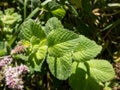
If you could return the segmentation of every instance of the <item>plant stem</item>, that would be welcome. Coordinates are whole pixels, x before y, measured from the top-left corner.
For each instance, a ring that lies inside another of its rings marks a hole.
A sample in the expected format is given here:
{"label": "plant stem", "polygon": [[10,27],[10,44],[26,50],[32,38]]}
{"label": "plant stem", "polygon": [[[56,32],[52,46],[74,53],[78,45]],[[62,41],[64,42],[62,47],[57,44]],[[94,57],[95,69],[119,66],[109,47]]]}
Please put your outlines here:
{"label": "plant stem", "polygon": [[27,7],[26,9],[27,5],[27,0],[24,0],[24,19],[25,21],[27,10],[26,11]]}
{"label": "plant stem", "polygon": [[38,7],[36,8],[31,12],[33,13],[30,13],[30,14],[25,20],[32,18],[40,9]]}

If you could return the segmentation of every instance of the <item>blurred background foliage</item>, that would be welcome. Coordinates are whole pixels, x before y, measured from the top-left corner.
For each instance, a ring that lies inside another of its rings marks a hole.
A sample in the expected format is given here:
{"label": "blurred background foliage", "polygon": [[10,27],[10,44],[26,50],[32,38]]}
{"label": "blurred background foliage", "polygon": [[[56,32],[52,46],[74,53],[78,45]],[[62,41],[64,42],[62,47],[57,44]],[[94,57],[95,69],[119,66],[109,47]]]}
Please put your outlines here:
{"label": "blurred background foliage", "polygon": [[[120,27],[120,0],[0,0],[0,50],[0,56],[4,55],[7,51],[5,47],[16,44],[15,43],[16,38],[18,30],[16,30],[23,21],[28,18],[32,18],[44,25],[47,20],[52,17],[56,17],[61,20],[64,27],[69,29],[77,33],[78,33],[82,34],[91,39],[95,40],[98,44],[102,45],[103,48],[102,53],[96,58],[103,58],[109,60],[113,65],[116,71],[116,79],[112,82],[113,88],[113,90],[120,90],[120,84],[119,86],[120,76]],[[8,42],[5,41],[8,40]]]}

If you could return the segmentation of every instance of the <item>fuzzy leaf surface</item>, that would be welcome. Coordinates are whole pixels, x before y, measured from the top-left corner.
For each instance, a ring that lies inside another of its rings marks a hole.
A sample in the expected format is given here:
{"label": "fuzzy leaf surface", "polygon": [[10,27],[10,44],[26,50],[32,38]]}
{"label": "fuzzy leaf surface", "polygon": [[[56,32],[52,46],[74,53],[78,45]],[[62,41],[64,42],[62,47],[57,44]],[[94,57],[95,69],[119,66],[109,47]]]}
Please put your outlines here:
{"label": "fuzzy leaf surface", "polygon": [[93,59],[89,61],[87,61],[89,68],[90,73],[90,77],[94,78],[96,81],[101,82],[105,82],[110,80],[114,78],[115,74],[114,70],[112,66],[108,61],[104,60],[97,60]]}
{"label": "fuzzy leaf surface", "polygon": [[41,40],[45,38],[46,36],[43,30],[42,29],[34,20],[30,19],[26,21],[22,24],[20,32],[20,37],[21,39],[30,40],[31,37],[34,36],[37,38],[39,38]]}
{"label": "fuzzy leaf surface", "polygon": [[57,56],[62,56],[67,53],[73,51],[74,49],[78,44],[79,40],[79,36],[76,34],[72,32],[65,29],[59,29],[57,30],[51,31],[49,35],[48,36],[47,41],[48,39],[48,51],[50,55]]}
{"label": "fuzzy leaf surface", "polygon": [[67,55],[62,56],[64,57],[54,57],[48,56],[47,61],[50,71],[53,75],[54,76],[59,79],[62,80],[66,80],[71,74],[72,65],[72,61],[71,54],[67,54]]}
{"label": "fuzzy leaf surface", "polygon": [[89,39],[82,35],[80,35],[79,38],[80,38],[78,46],[76,47],[73,53],[73,59],[77,61],[85,61],[93,58],[97,56],[100,52],[102,48],[102,47],[98,45],[93,41]]}
{"label": "fuzzy leaf surface", "polygon": [[45,31],[47,35],[53,30],[56,30],[60,28],[63,29],[63,25],[61,24],[60,20],[59,20],[55,17],[51,18],[47,21],[47,22],[45,26]]}

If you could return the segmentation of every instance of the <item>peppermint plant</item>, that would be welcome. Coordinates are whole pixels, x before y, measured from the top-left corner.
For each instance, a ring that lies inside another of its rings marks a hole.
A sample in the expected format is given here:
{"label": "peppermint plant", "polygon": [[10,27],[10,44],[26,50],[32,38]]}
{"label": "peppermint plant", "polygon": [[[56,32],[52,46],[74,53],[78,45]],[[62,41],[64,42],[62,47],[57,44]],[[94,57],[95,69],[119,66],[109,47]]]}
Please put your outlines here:
{"label": "peppermint plant", "polygon": [[25,47],[25,53],[21,55],[22,54],[16,54],[15,51],[12,55],[24,60],[25,64],[29,67],[30,72],[29,73],[39,72],[40,73],[45,63],[46,66],[44,67],[48,68],[48,72],[50,73],[56,78],[60,80],[68,80],[70,85],[73,90],[102,90],[103,86],[101,83],[104,83],[113,79],[115,75],[114,70],[112,66],[107,60],[99,59],[95,59],[97,55],[101,52],[102,48],[102,46],[98,45],[95,41],[91,40],[84,36],[80,34],[77,34],[63,27],[61,23],[57,18],[53,17],[47,21],[45,25],[40,25],[42,24],[38,23],[31,19],[26,20],[20,27],[20,32],[19,36],[20,40],[19,42]]}

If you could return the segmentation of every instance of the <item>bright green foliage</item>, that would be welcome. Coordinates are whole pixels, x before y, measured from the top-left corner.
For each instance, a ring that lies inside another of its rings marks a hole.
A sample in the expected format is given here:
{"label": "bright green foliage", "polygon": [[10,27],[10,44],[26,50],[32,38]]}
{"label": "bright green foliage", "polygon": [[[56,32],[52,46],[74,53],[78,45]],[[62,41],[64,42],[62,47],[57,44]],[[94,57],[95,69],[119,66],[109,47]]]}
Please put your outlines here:
{"label": "bright green foliage", "polygon": [[[99,85],[99,82],[105,82],[110,80],[113,79],[114,75],[114,71],[111,65],[108,61],[94,59],[100,52],[102,48],[102,47],[98,45],[93,41],[82,35],[79,35],[75,33],[64,28],[63,27],[61,23],[57,18],[53,17],[54,18],[49,19],[43,29],[31,19],[27,21],[26,21],[22,24],[21,29],[20,35],[24,45],[27,46],[27,52],[29,57],[27,61],[27,64],[32,72],[37,71],[41,71],[42,65],[45,61],[48,65],[48,67],[53,76],[54,76],[58,79],[63,80],[65,80],[69,78],[69,82],[71,86],[74,90],[79,90],[80,87],[82,90],[101,90],[102,86]],[[91,88],[89,89],[89,87],[93,87]]]}
{"label": "bright green foliage", "polygon": [[5,15],[4,13],[1,17],[2,22],[6,25],[11,25],[20,21],[21,21],[21,15],[17,14],[19,13],[14,13],[14,8],[10,8],[5,10]]}
{"label": "bright green foliage", "polygon": [[79,42],[78,35],[65,29],[60,29],[50,32],[50,34],[49,34],[47,39],[48,41],[48,51],[50,55],[59,56],[61,56],[66,53],[73,51],[74,49],[78,44],[77,42]]}
{"label": "bright green foliage", "polygon": [[0,56],[4,55],[6,51],[5,48],[5,42],[0,42]]}
{"label": "bright green foliage", "polygon": [[29,66],[32,72],[33,71],[40,71],[42,66],[42,64],[46,56],[47,51],[47,47],[45,42],[46,42],[45,38],[46,36],[44,32],[40,26],[34,21],[30,19],[29,20],[23,23],[21,27],[21,32],[19,36],[19,37],[25,41],[22,41],[23,45],[24,45],[28,48],[29,58],[28,57],[29,61],[27,63]]}
{"label": "bright green foliage", "polygon": [[63,29],[63,25],[61,23],[57,18],[53,17],[54,18],[50,18],[45,25],[45,30],[46,34],[49,34],[52,30],[56,30],[60,28],[61,29]]}
{"label": "bright green foliage", "polygon": [[97,60],[93,59],[89,61],[87,61],[89,69],[90,75],[90,77],[94,78],[96,81],[101,82],[105,82],[111,80],[109,79],[113,79],[115,74],[111,64],[107,61],[103,60]]}
{"label": "bright green foliage", "polygon": [[67,54],[61,57],[56,57],[48,56],[47,61],[47,62],[49,66],[49,68],[52,74],[57,78],[61,80],[66,80],[71,74],[72,65],[72,61],[71,54]]}
{"label": "bright green foliage", "polygon": [[8,39],[12,38],[12,35],[14,31],[18,24],[18,23],[22,22],[20,21],[22,20],[21,15],[16,12],[13,11],[15,11],[14,8],[7,8],[9,9],[5,9],[4,12],[0,10],[0,32],[1,36],[0,34],[0,39],[5,39],[10,40]]}
{"label": "bright green foliage", "polygon": [[[103,82],[105,82],[109,80],[113,79],[115,74],[111,64],[108,61],[102,60],[93,59],[93,60],[88,61],[84,63],[83,62],[81,63],[74,62],[72,66],[72,74],[69,80],[70,85],[71,85],[74,90],[79,90],[80,87],[83,90],[101,90],[102,86],[98,83]],[[77,77],[79,78],[76,78]]]}
{"label": "bright green foliage", "polygon": [[[120,85],[119,84],[119,73],[120,49],[120,26],[119,28],[120,21],[119,17],[120,13],[120,0],[1,0],[0,5],[0,70],[1,68],[0,75],[0,90],[4,90],[9,89],[10,86],[6,84],[6,70],[7,66],[5,63],[12,67],[18,66],[22,64],[27,66],[29,68],[29,72],[24,75],[19,76],[24,78],[24,89],[27,90],[88,90],[106,90],[119,89]],[[10,58],[14,60],[12,62],[8,63]],[[5,64],[5,68],[2,68],[3,64]]]}
{"label": "bright green foliage", "polygon": [[[47,51],[47,46],[41,42],[45,42],[43,41],[45,40],[41,41],[40,43],[37,44],[29,42],[23,41],[22,40],[23,45],[25,45],[26,46],[28,50],[26,51],[29,53],[29,57],[27,61],[27,65],[28,65],[31,71],[32,72],[36,71],[40,71],[43,63],[45,59]],[[35,39],[34,40],[35,42]]]}
{"label": "bright green foliage", "polygon": [[30,54],[29,59],[28,57],[29,62],[28,60],[27,64],[32,74],[34,71],[41,71],[41,69],[43,62],[44,59],[39,60],[36,58],[36,54],[32,54],[34,53]]}
{"label": "bright green foliage", "polygon": [[82,35],[80,35],[79,37],[80,41],[79,39],[79,44],[77,46],[74,50],[73,55],[73,59],[79,61],[85,61],[95,57],[99,54],[102,48],[100,48],[102,47],[98,45],[93,41],[89,39]]}
{"label": "bright green foliage", "polygon": [[45,46],[41,46],[40,49],[39,47],[36,53],[36,57],[39,61],[39,59],[42,60],[40,59],[45,59],[46,54],[47,52],[46,53],[47,49],[47,46],[43,45]]}
{"label": "bright green foliage", "polygon": [[34,36],[37,38],[39,38],[41,40],[45,38],[46,37],[44,32],[41,28],[37,23],[34,23],[36,22],[30,19],[29,20],[23,23],[21,27],[21,32],[23,33],[20,34],[20,38],[28,40],[30,40],[31,37]]}
{"label": "bright green foliage", "polygon": [[60,19],[63,19],[64,15],[65,17],[66,12],[63,8],[59,8],[55,10],[53,10],[51,11],[52,15]]}

